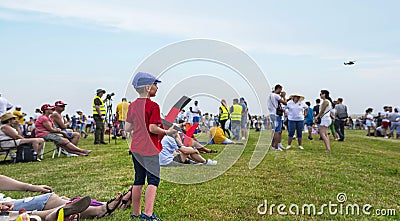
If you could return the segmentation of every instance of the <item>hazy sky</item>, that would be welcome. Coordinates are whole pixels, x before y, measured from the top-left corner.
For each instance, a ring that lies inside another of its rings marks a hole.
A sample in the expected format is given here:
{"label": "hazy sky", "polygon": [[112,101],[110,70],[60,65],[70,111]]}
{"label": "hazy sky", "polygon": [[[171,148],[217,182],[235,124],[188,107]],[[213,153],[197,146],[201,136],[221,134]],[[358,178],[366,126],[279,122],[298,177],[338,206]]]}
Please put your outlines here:
{"label": "hazy sky", "polygon": [[[299,92],[314,103],[321,89],[330,89],[333,98],[342,97],[352,113],[362,113],[368,107],[373,107],[377,113],[385,105],[400,106],[398,95],[400,66],[400,26],[399,1],[340,0],[330,1],[295,0],[238,2],[226,1],[129,1],[25,0],[1,0],[0,5],[0,69],[2,85],[0,91],[11,103],[23,105],[23,112],[31,113],[42,104],[60,99],[68,103],[67,112],[71,113],[80,108],[90,115],[92,98],[97,88],[104,88],[109,92],[115,92],[115,105],[125,94],[125,90],[136,67],[147,57],[159,49],[173,43],[193,38],[214,39],[232,44],[249,54],[263,71],[269,83],[266,88],[279,82],[288,93]],[[180,65],[167,71],[170,76],[164,82],[175,82],[188,77],[211,74],[219,79],[226,80],[231,87],[244,90],[243,82],[234,80],[228,76],[235,73],[223,66],[206,62],[194,62]],[[198,94],[194,98],[199,100],[203,111],[217,112],[217,94],[212,98]],[[213,77],[207,84],[191,85],[203,88],[206,93],[210,87],[219,87]],[[254,114],[261,114],[256,104],[248,103]],[[343,61],[358,60],[354,66],[344,66]],[[240,95],[251,101],[252,95],[239,91]],[[160,84],[160,93],[169,90]]]}

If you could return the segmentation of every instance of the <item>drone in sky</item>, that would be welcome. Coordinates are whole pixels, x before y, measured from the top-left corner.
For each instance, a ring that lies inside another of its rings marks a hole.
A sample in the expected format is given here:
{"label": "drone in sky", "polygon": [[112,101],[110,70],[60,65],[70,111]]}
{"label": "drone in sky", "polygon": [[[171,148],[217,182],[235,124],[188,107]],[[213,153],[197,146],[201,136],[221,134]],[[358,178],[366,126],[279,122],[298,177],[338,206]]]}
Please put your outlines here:
{"label": "drone in sky", "polygon": [[355,60],[353,61],[344,62],[344,65],[354,65],[356,61]]}

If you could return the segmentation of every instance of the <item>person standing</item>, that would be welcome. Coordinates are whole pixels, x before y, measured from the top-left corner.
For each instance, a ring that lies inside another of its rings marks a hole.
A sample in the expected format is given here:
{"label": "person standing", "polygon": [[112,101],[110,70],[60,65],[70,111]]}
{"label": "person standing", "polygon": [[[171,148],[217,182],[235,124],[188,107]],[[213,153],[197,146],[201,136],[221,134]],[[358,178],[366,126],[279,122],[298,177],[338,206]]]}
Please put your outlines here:
{"label": "person standing", "polygon": [[102,96],[107,92],[103,89],[97,89],[96,94],[96,95],[93,99],[92,105],[93,109],[93,117],[96,123],[95,136],[94,144],[107,144],[104,140],[104,134],[105,130],[104,123],[106,112],[105,102],[107,99],[102,100]]}
{"label": "person standing", "polygon": [[234,140],[239,140],[240,138],[241,132],[241,128],[242,110],[242,106],[238,104],[239,100],[236,98],[234,99],[233,100],[233,104],[230,108],[231,117],[231,121],[233,137]]}
{"label": "person standing", "polygon": [[[134,166],[135,174],[134,182],[131,190],[132,196],[132,205],[133,213],[130,217],[134,219],[140,218],[143,220],[160,220],[153,212],[156,194],[160,181],[160,171],[159,154],[162,149],[161,140],[164,135],[173,135],[176,131],[172,127],[167,130],[163,129],[159,105],[151,100],[150,97],[155,97],[158,89],[157,84],[162,82],[149,73],[138,72],[135,76],[132,83],[139,96],[136,100],[129,105],[126,122],[126,132],[131,132],[132,139],[130,149]],[[145,193],[145,204],[144,212],[141,211],[141,203],[142,189],[147,176],[148,184]]]}
{"label": "person standing", "polygon": [[330,113],[332,109],[333,102],[329,95],[329,91],[325,90],[321,90],[320,94],[320,98],[323,100],[322,103],[321,108],[319,112],[315,117],[314,122],[318,122],[320,118],[320,128],[319,132],[321,137],[324,142],[326,148],[326,152],[330,152],[331,151],[330,146],[330,141],[328,135],[328,129],[331,124],[332,124],[332,120],[330,114]]}
{"label": "person standing", "polygon": [[311,103],[309,101],[305,102],[306,106],[307,104],[308,110],[305,120],[305,124],[307,125],[308,133],[308,140],[313,140],[312,133],[314,117],[313,113],[313,108],[309,107],[311,106]]}
{"label": "person standing", "polygon": [[271,95],[270,93],[269,100],[267,103],[270,116],[270,121],[272,126],[273,132],[272,142],[271,143],[270,150],[275,150],[282,151],[282,148],[278,146],[281,142],[282,126],[282,121],[283,111],[281,107],[281,104],[287,104],[286,98],[286,94],[283,90],[282,92],[283,87],[281,85],[277,84],[274,88],[274,90]]}
{"label": "person standing", "polygon": [[[192,116],[193,120],[193,124],[198,123],[200,122],[201,112],[201,111],[198,105],[198,101],[194,101],[194,105],[195,105],[192,109],[192,111],[191,111],[193,115]],[[199,133],[198,132],[198,130],[197,127],[194,133],[195,134]]]}
{"label": "person standing", "polygon": [[241,96],[239,105],[243,106],[242,107],[241,125],[241,128],[242,140],[246,140],[247,138],[247,134],[248,114],[248,109],[247,104],[244,98],[242,97]]}
{"label": "person standing", "polygon": [[307,114],[308,114],[308,110],[307,106],[303,103],[304,97],[298,94],[294,94],[290,96],[290,97],[285,108],[288,118],[288,146],[285,148],[287,149],[291,148],[291,145],[295,131],[296,131],[296,135],[298,142],[298,148],[302,150],[303,149],[302,144],[302,133],[304,125],[304,119]]}
{"label": "person standing", "polygon": [[345,138],[344,129],[345,124],[348,117],[347,106],[343,104],[343,100],[342,98],[338,98],[337,100],[337,104],[335,106],[336,113],[335,114],[335,120],[334,124],[336,132],[338,133],[339,137],[338,141],[344,141]]}
{"label": "person standing", "polygon": [[226,135],[227,134],[229,139],[231,138],[230,133],[228,128],[227,130],[225,125],[227,121],[230,117],[229,111],[228,110],[228,106],[225,99],[222,99],[221,102],[221,106],[219,108],[219,119],[218,121],[221,125],[222,130],[224,131],[224,135]]}
{"label": "person standing", "polygon": [[0,95],[0,116],[4,115],[8,110],[12,109],[13,105],[13,104],[8,101],[8,100],[1,96],[1,92]]}
{"label": "person standing", "polygon": [[123,141],[124,140],[126,139],[125,124],[126,119],[129,106],[129,103],[128,103],[126,98],[122,98],[122,101],[117,105],[116,110],[116,118],[117,118],[119,122],[119,126],[121,133]]}

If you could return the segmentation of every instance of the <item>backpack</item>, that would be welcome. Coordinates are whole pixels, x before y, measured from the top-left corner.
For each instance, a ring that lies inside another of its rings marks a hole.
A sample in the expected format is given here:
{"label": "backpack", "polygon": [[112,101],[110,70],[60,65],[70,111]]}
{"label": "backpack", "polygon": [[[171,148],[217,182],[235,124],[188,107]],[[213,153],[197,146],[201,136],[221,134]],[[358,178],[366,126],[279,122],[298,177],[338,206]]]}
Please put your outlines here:
{"label": "backpack", "polygon": [[33,162],[37,160],[37,154],[34,154],[34,150],[33,149],[32,144],[26,143],[24,144],[22,144],[17,147],[16,158],[16,162]]}
{"label": "backpack", "polygon": [[338,111],[337,115],[339,119],[344,119],[348,118],[347,108],[344,104],[343,106],[343,109],[338,109]]}

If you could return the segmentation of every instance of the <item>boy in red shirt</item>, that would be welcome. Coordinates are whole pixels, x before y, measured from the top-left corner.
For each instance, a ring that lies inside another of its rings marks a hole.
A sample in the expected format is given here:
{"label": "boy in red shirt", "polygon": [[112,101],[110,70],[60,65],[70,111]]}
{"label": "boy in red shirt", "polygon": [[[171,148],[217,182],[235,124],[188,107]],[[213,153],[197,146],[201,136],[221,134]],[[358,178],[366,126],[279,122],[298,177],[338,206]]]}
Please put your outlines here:
{"label": "boy in red shirt", "polygon": [[[166,131],[162,127],[160,113],[160,109],[158,104],[150,100],[151,97],[155,97],[158,88],[156,83],[162,83],[157,78],[148,73],[138,72],[135,76],[132,83],[139,95],[137,99],[129,105],[126,122],[126,131],[131,133],[132,141],[130,147],[135,173],[135,178],[132,190],[132,202],[133,214],[130,218],[140,218],[146,220],[161,220],[153,212],[154,203],[157,189],[160,181],[160,174],[159,153],[162,147],[160,142],[164,135],[171,134],[176,132],[172,127]],[[142,188],[145,183],[146,176],[148,184],[145,194],[145,208],[143,213],[141,213],[141,200]]]}

